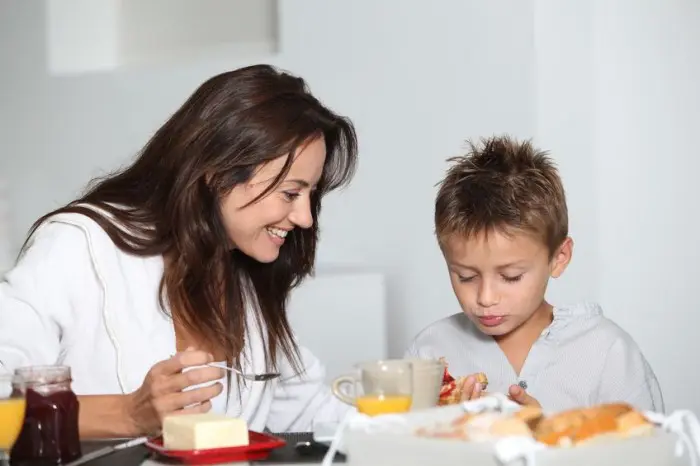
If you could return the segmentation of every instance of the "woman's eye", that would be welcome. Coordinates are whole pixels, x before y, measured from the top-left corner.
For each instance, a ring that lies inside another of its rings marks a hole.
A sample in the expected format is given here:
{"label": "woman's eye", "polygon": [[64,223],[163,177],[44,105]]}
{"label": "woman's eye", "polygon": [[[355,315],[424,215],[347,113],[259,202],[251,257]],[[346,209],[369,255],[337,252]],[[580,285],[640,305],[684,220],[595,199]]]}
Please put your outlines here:
{"label": "woman's eye", "polygon": [[466,283],[472,281],[476,277],[475,275],[473,276],[466,277],[459,275],[458,274],[458,278],[459,282],[464,283]]}
{"label": "woman's eye", "polygon": [[288,201],[292,201],[297,198],[299,197],[300,193],[296,192],[290,192],[286,191],[285,190],[284,195]]}
{"label": "woman's eye", "polygon": [[509,283],[512,283],[520,281],[523,276],[523,274],[519,274],[521,275],[514,276],[510,276],[502,275],[503,280]]}

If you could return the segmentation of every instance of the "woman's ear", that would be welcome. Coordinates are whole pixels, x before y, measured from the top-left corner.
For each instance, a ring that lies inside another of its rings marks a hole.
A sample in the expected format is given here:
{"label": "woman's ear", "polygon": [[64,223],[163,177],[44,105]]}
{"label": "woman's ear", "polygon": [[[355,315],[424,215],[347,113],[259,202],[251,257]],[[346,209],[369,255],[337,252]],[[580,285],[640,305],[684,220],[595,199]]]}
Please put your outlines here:
{"label": "woman's ear", "polygon": [[557,249],[554,254],[550,262],[550,275],[554,278],[558,278],[563,274],[572,258],[573,248],[573,238],[567,237]]}

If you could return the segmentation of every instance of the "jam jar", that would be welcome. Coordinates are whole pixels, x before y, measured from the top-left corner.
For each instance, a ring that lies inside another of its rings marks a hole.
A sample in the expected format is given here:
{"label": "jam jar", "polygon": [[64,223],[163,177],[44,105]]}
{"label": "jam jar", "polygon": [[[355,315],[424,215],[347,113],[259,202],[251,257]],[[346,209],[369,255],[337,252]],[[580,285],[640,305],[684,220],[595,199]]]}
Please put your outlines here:
{"label": "jam jar", "polygon": [[71,369],[67,366],[33,366],[16,369],[15,373],[23,378],[25,383],[26,411],[24,423],[20,435],[11,452],[12,466],[30,466],[57,465],[69,462],[82,456],[78,427],[79,402],[71,387]]}

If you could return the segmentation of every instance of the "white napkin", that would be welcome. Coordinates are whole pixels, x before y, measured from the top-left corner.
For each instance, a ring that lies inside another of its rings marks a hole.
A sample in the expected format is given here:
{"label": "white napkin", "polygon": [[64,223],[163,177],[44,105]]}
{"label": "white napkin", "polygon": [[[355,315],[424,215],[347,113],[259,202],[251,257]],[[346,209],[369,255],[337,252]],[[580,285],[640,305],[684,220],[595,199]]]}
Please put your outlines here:
{"label": "white napkin", "polygon": [[327,466],[331,465],[336,454],[341,446],[344,433],[347,429],[360,430],[370,434],[377,433],[412,434],[412,430],[404,416],[390,414],[371,417],[352,410],[346,414],[346,415],[338,427],[332,440],[328,450],[323,459],[322,466]]}
{"label": "white napkin", "polygon": [[[526,466],[531,466],[535,464],[535,453],[548,447],[538,442],[531,437],[519,436],[513,436],[493,441],[495,456],[501,464],[507,464],[515,460],[523,460]],[[462,407],[466,412],[477,413],[485,410],[502,412],[507,415],[519,411],[522,407],[505,395],[500,393],[494,393],[477,400],[462,403]]]}
{"label": "white napkin", "polygon": [[[363,431],[367,433],[389,433],[401,435],[413,435],[416,426],[409,423],[405,415],[384,415],[372,417],[352,411],[343,420],[337,430],[322,464],[326,466],[331,465],[336,453],[341,445],[343,436],[347,429]],[[690,457],[692,466],[700,466],[700,422],[694,413],[686,410],[679,410],[668,416],[652,412],[644,412],[645,417],[651,422],[667,432],[678,436],[675,454],[681,458],[687,451]],[[502,464],[506,465],[517,460],[524,461],[525,466],[535,466],[535,453],[550,448],[530,437],[508,437],[493,442],[495,458]],[[495,393],[479,399],[462,403],[461,407],[466,412],[475,413],[494,410],[509,413],[517,412],[522,407],[509,399],[506,395]]]}
{"label": "white napkin", "polygon": [[[322,466],[330,466],[342,443],[343,435],[347,429],[363,431],[370,434],[377,433],[387,433],[405,435],[413,435],[414,429],[403,414],[390,414],[371,417],[357,412],[353,410],[346,415],[336,431],[328,451],[324,457]],[[487,410],[499,410],[506,413],[518,411],[521,407],[503,394],[494,393],[480,399],[462,403],[461,407],[466,412],[479,412]],[[512,454],[512,448],[506,444],[503,448],[504,454]]]}
{"label": "white napkin", "polygon": [[644,415],[649,421],[657,425],[665,431],[676,434],[678,438],[675,452],[677,457],[682,457],[687,449],[690,457],[692,466],[698,466],[700,459],[700,422],[693,412],[686,410],[678,410],[667,416],[658,413],[650,412],[645,412]]}

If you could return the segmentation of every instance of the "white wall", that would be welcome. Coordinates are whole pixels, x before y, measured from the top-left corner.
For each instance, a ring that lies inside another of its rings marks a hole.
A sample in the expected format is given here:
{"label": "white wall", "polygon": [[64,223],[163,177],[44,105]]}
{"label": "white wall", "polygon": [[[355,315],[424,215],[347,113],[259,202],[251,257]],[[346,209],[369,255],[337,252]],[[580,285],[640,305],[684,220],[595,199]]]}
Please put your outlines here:
{"label": "white wall", "polygon": [[[288,307],[290,322],[299,340],[311,351],[323,361],[326,372],[326,380],[329,384],[337,377],[348,373],[353,366],[359,362],[387,358],[386,289],[384,275],[377,273],[359,272],[342,270],[325,270],[302,284],[293,294]],[[362,323],[361,334],[358,328],[358,323]]]}
{"label": "white wall", "polygon": [[536,94],[535,104],[536,114],[535,143],[548,150],[558,165],[567,196],[570,234],[574,240],[574,257],[564,276],[549,283],[548,298],[554,303],[561,304],[584,300],[598,300],[599,282],[597,271],[600,263],[598,247],[598,203],[596,185],[596,168],[593,153],[593,94],[592,6],[588,1],[535,0],[534,28],[535,32]]}
{"label": "white wall", "polygon": [[599,199],[600,294],[611,315],[622,325],[633,330],[660,378],[665,395],[672,407],[689,406],[700,412],[700,401],[696,395],[700,385],[700,376],[695,359],[700,347],[696,334],[700,324],[700,306],[696,289],[700,284],[700,245],[697,241],[700,188],[697,177],[700,169],[697,135],[700,130],[700,2],[689,0],[642,1],[620,0],[614,2],[597,0],[595,15],[595,57],[596,133],[595,148]]}
{"label": "white wall", "polygon": [[700,375],[693,361],[700,348],[695,332],[700,320],[694,287],[699,283],[700,246],[693,238],[700,225],[696,212],[700,191],[696,176],[700,168],[695,137],[700,125],[700,3],[690,0],[598,0],[591,2],[535,0],[535,16],[537,75],[537,135],[542,144],[553,149],[560,164],[569,197],[572,233],[577,243],[567,282],[556,285],[552,293],[559,299],[586,296],[601,301],[606,313],[636,338],[660,380],[668,408],[688,407],[700,413],[697,391],[700,386]]}

